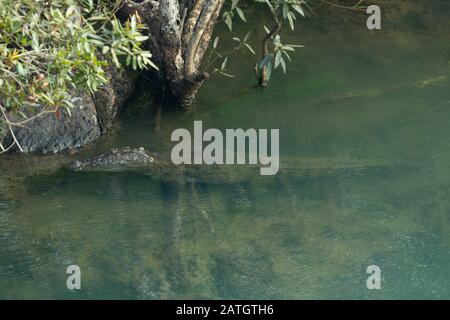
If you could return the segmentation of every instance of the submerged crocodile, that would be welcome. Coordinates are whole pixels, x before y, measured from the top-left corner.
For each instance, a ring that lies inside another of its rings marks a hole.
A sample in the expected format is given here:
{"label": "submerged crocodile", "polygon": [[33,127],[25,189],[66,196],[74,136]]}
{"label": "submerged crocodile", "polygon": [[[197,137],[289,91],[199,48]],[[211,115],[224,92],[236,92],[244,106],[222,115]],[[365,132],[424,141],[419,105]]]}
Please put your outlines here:
{"label": "submerged crocodile", "polygon": [[[73,171],[136,171],[144,173],[166,182],[173,182],[182,183],[186,182],[223,183],[236,183],[260,177],[260,165],[175,165],[168,158],[141,148],[124,147],[120,149],[116,148],[97,156],[83,160],[74,161],[68,166]],[[389,167],[389,163],[384,160],[374,159],[338,159],[283,157],[280,160],[280,173],[292,176],[315,175],[331,174],[346,171],[361,171],[372,168]]]}

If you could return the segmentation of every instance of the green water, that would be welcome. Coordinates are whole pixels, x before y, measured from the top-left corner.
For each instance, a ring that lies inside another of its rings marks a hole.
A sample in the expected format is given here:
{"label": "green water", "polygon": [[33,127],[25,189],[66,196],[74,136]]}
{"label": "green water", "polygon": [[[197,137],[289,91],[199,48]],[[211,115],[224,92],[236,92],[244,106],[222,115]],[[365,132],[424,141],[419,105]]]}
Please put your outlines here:
{"label": "green water", "polygon": [[[112,132],[80,153],[97,153],[112,146],[141,146],[157,151],[169,150],[170,133],[176,128],[192,128],[193,120],[203,120],[204,128],[280,128],[281,160],[288,156],[326,159],[381,159],[391,166],[343,171],[325,175],[318,173],[299,176],[280,175],[228,185],[201,183],[180,187],[168,186],[139,173],[73,173],[63,170],[14,175],[14,168],[29,168],[29,160],[14,156],[0,157],[0,298],[89,298],[162,299],[196,298],[249,299],[325,299],[450,298],[450,101],[449,78],[450,43],[448,14],[450,7],[445,1],[436,1],[434,7],[424,7],[399,17],[387,15],[381,32],[370,32],[364,28],[364,16],[343,25],[338,18],[313,17],[299,25],[295,34],[285,34],[286,41],[305,44],[288,67],[288,75],[274,74],[270,88],[263,91],[254,88],[251,70],[256,58],[248,53],[232,59],[229,72],[236,75],[236,79],[212,78],[201,91],[196,105],[187,111],[157,112],[157,106],[142,92],[121,116]],[[82,290],[72,292],[66,288],[66,267],[73,263],[82,269]],[[368,290],[366,268],[373,263],[382,269],[382,290]],[[254,12],[250,26],[265,17]],[[244,33],[245,25],[238,25],[236,33]],[[218,29],[225,40],[228,33]]]}

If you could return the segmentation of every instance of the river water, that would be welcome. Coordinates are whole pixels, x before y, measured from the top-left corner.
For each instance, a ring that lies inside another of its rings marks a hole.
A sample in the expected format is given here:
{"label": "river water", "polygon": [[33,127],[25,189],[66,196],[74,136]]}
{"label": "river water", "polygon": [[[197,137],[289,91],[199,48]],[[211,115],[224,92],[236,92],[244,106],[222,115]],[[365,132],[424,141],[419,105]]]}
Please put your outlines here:
{"label": "river water", "polygon": [[[270,87],[265,90],[255,89],[252,67],[257,59],[248,52],[230,58],[229,73],[236,75],[234,79],[214,77],[202,88],[195,106],[186,111],[174,110],[161,112],[145,92],[139,92],[119,119],[111,133],[79,153],[97,153],[112,146],[142,146],[157,152],[170,149],[170,132],[177,128],[192,128],[194,120],[202,120],[205,128],[280,128],[280,157],[316,158],[325,163],[342,159],[355,163],[369,159],[390,165],[342,170],[325,174],[319,171],[296,175],[282,174],[272,177],[252,179],[234,184],[189,183],[182,187],[167,185],[140,173],[73,173],[63,169],[15,175],[13,169],[27,164],[23,157],[9,156],[0,158],[0,298],[54,298],[77,299],[83,298],[166,299],[196,298],[251,299],[329,299],[450,298],[450,93],[448,80],[450,67],[449,4],[443,0],[410,9],[406,4],[402,14],[386,9],[381,31],[370,32],[365,27],[365,16],[346,13],[330,18],[317,14],[299,23],[296,32],[282,34],[285,42],[304,44],[293,56],[286,75],[278,71],[273,76]],[[82,290],[69,291],[66,286],[66,267],[73,264],[80,266]],[[366,268],[371,265],[379,265],[382,277],[381,290],[368,290]],[[266,16],[254,11],[247,25],[237,24],[235,33],[243,35],[248,28],[255,30],[255,39],[262,34],[257,28]],[[217,30],[225,43],[232,36],[221,27]],[[55,161],[44,157],[37,161]]]}

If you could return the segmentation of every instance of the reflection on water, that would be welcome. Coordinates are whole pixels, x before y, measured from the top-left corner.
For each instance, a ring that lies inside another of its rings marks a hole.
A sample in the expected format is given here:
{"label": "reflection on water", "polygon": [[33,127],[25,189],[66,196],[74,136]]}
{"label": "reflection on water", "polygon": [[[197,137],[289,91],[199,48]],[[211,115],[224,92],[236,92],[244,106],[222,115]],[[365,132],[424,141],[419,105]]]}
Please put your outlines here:
{"label": "reflection on water", "polygon": [[[288,36],[290,42],[306,43],[307,47],[298,53],[286,76],[275,75],[271,87],[263,92],[250,87],[252,73],[246,70],[256,59],[249,55],[233,61],[230,72],[240,76],[234,80],[214,79],[209,82],[200,95],[198,105],[186,112],[166,112],[157,122],[147,97],[141,97],[120,120],[118,131],[91,147],[86,152],[105,149],[112,145],[141,145],[154,150],[167,150],[170,133],[178,127],[192,128],[193,120],[203,120],[204,127],[231,128],[280,128],[281,157],[318,158],[326,162],[337,158],[354,159],[380,159],[392,165],[327,173],[285,174],[230,184],[188,183],[180,186],[166,185],[137,173],[73,173],[62,170],[16,176],[11,173],[21,162],[1,158],[0,189],[0,298],[128,298],[151,299],[184,298],[306,298],[450,298],[450,238],[450,141],[450,94],[448,80],[449,41],[448,18],[430,28],[430,21],[441,17],[441,9],[423,16],[406,15],[400,24],[386,19],[385,28],[392,27],[391,31],[375,34],[362,30],[322,30],[317,26],[322,18],[305,23],[304,32]],[[382,291],[368,291],[366,285],[366,266],[378,264],[383,272]],[[65,268],[71,264],[80,265],[82,272],[82,291],[67,291]]]}

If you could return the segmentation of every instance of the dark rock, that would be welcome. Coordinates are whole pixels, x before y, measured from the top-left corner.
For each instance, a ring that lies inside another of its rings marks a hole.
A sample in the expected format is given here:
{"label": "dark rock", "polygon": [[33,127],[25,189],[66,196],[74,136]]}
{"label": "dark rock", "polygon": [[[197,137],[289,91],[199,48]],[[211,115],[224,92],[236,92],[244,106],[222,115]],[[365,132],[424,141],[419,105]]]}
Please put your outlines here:
{"label": "dark rock", "polygon": [[[23,127],[15,127],[14,132],[24,152],[49,153],[56,153],[64,150],[82,147],[92,142],[108,131],[117,115],[121,107],[133,91],[133,85],[131,80],[127,76],[124,71],[111,67],[106,72],[107,76],[110,80],[110,84],[103,86],[93,96],[89,93],[73,93],[74,97],[72,103],[76,106],[69,113],[66,109],[61,109],[60,116],[50,113],[32,120]],[[2,140],[4,145],[8,146],[13,142],[13,138],[8,132]],[[18,150],[17,146],[13,149]]]}
{"label": "dark rock", "polygon": [[[33,120],[28,123],[23,127],[15,127],[14,130],[15,135],[21,146],[24,152],[52,153],[56,153],[66,149],[71,149],[84,146],[101,136],[101,131],[98,122],[96,108],[90,96],[85,94],[80,97],[73,98],[72,101],[75,107],[71,110],[71,114],[66,110],[62,108],[59,116],[53,113],[49,113]],[[10,134],[6,134],[4,145],[10,145],[13,140]]]}
{"label": "dark rock", "polygon": [[125,71],[120,70],[113,66],[111,66],[106,72],[107,76],[110,80],[110,85],[101,87],[94,95],[93,99],[96,107],[98,121],[102,135],[110,129],[115,118],[128,97],[131,95],[134,89],[133,81],[126,75]]}

